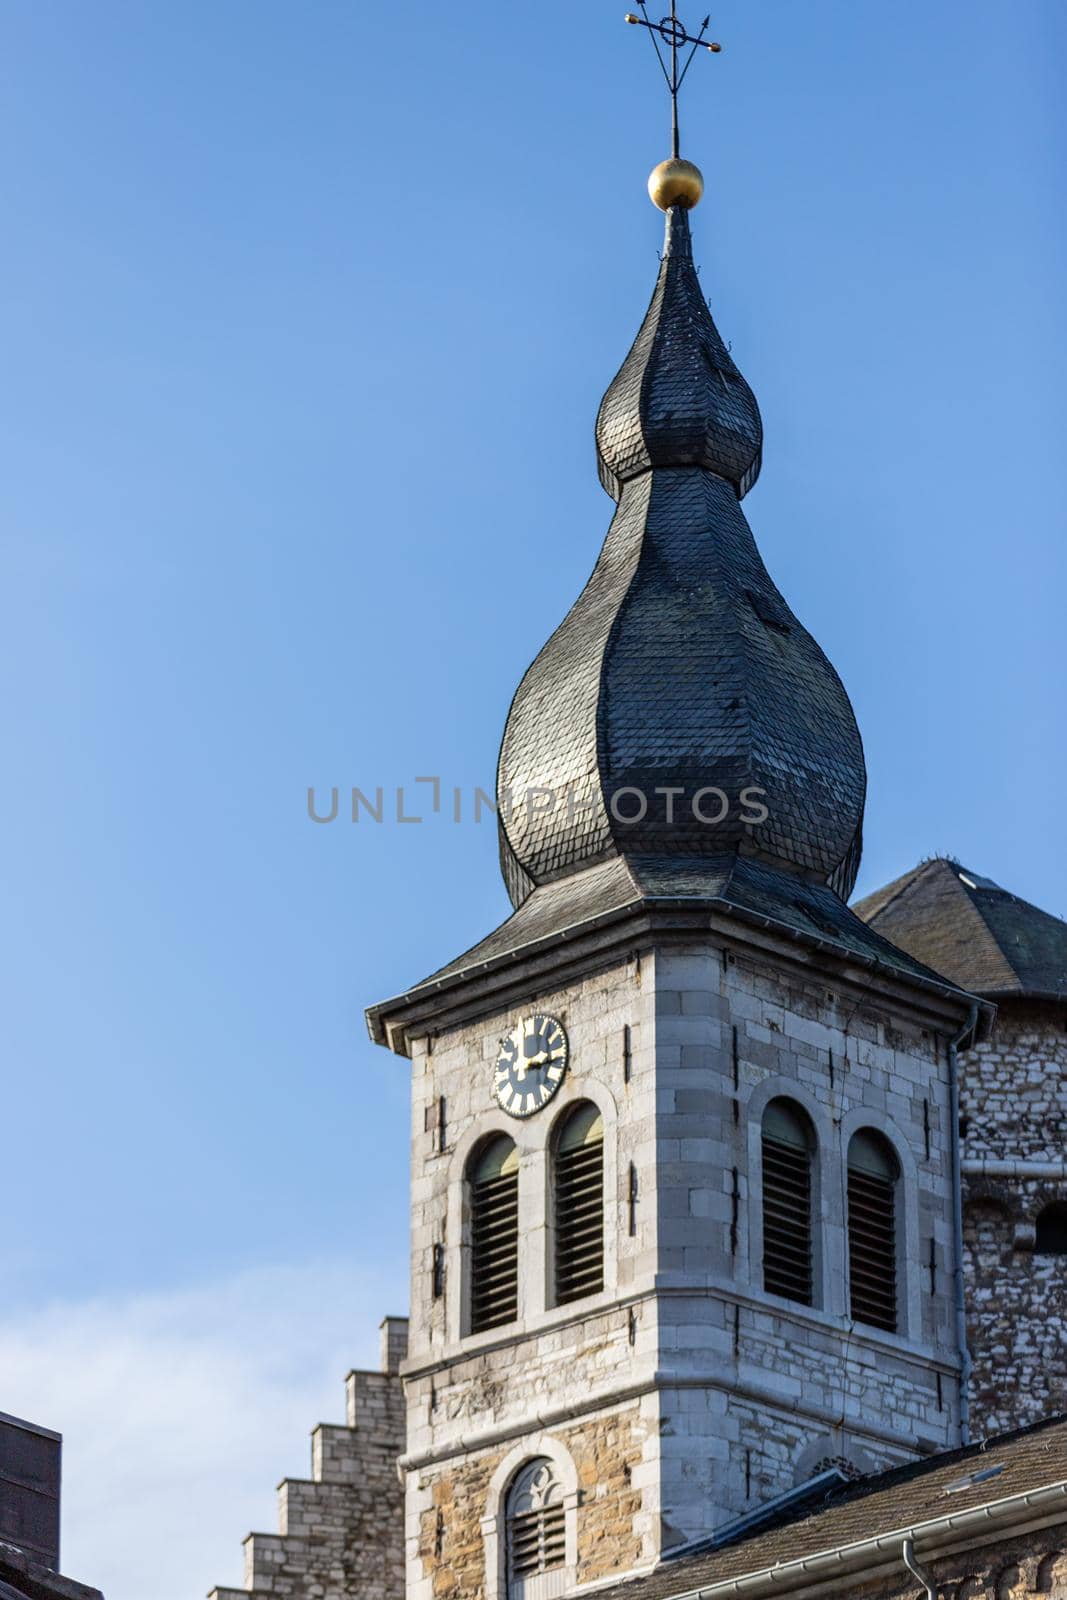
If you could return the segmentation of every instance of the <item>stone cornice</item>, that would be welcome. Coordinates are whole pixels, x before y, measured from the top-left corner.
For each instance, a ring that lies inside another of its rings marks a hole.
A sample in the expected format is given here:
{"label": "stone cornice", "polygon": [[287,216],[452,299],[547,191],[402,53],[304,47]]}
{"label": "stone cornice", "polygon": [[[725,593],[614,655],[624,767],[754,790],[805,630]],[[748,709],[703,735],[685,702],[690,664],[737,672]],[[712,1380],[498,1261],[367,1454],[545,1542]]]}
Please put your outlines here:
{"label": "stone cornice", "polygon": [[828,1428],[847,1426],[850,1435],[877,1441],[920,1456],[924,1453],[914,1438],[852,1415],[843,1416],[841,1408],[828,1408],[812,1404],[794,1405],[769,1388],[718,1372],[675,1371],[660,1369],[643,1379],[590,1392],[583,1402],[542,1407],[491,1427],[460,1433],[427,1450],[402,1456],[398,1464],[401,1471],[419,1471],[427,1467],[492,1448],[536,1431],[564,1426],[662,1390],[715,1390],[747,1400],[784,1417],[801,1416]]}
{"label": "stone cornice", "polygon": [[[934,1030],[953,1034],[967,1015],[972,999],[950,985],[900,970],[829,940],[806,935],[788,925],[717,900],[642,898],[524,946],[422,984],[408,992],[367,1009],[369,1036],[398,1054],[409,1055],[412,1038],[461,1025],[621,960],[660,946],[686,944],[701,936],[760,955],[852,990],[857,998],[876,994],[880,1001],[921,1019]],[[995,1008],[980,1005],[979,1034],[987,1033]]]}

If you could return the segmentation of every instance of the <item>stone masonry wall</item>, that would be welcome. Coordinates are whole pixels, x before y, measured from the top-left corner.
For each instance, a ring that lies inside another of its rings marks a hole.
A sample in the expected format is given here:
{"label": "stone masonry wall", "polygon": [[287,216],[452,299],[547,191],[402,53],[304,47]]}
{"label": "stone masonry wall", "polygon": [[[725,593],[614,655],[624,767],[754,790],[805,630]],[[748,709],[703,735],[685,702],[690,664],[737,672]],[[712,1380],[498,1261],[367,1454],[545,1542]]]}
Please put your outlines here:
{"label": "stone masonry wall", "polygon": [[960,1098],[964,1159],[1022,1159],[1063,1161],[1067,1155],[1067,1006],[1037,1001],[1004,1000],[1000,1005],[992,1038],[960,1056]]}
{"label": "stone masonry wall", "polygon": [[[493,1098],[493,1074],[502,1036],[513,1026],[520,1009],[500,1012],[431,1040],[416,1040],[413,1052],[411,1349],[404,1371],[408,1410],[408,1600],[428,1600],[455,1582],[464,1599],[485,1581],[482,1520],[495,1510],[487,1501],[491,1479],[509,1453],[547,1433],[565,1449],[575,1440],[574,1467],[581,1476],[576,1562],[586,1575],[627,1570],[658,1547],[655,1472],[640,1460],[652,1446],[646,1422],[623,1439],[615,1418],[620,1397],[653,1382],[657,1350],[655,1318],[649,1304],[655,1267],[654,1040],[654,969],[637,959],[620,961],[561,990],[532,997],[523,1007],[547,1011],[565,1023],[571,1047],[571,1065],[556,1097],[543,1112],[522,1122],[504,1115]],[[599,1106],[604,1120],[605,1234],[604,1290],[578,1303],[556,1308],[551,1295],[552,1226],[549,1167],[553,1130],[572,1105],[589,1098]],[[506,1133],[518,1146],[520,1219],[519,1314],[515,1324],[472,1336],[467,1325],[468,1224],[464,1175],[472,1152],[490,1132]],[[630,1167],[641,1174],[640,1198],[630,1201]],[[589,1480],[593,1470],[604,1478],[597,1488]]]}
{"label": "stone masonry wall", "polygon": [[[843,1456],[865,1472],[951,1446],[959,1439],[958,1357],[953,1316],[953,1250],[948,1077],[945,1045],[935,1020],[855,988],[749,950],[739,941],[727,948],[664,953],[656,959],[657,1167],[659,1222],[657,1302],[661,1370],[686,1382],[670,1401],[664,1383],[659,1475],[664,1544],[700,1536],[796,1483],[818,1458]],[[764,1292],[762,1280],[761,1120],[767,1102],[780,1094],[801,1103],[814,1128],[815,1295],[810,1308]],[[890,1140],[902,1165],[898,1196],[898,1333],[882,1332],[852,1320],[848,1297],[845,1174],[849,1137],[861,1127],[874,1127]]]}
{"label": "stone masonry wall", "polygon": [[[931,1576],[939,1600],[1026,1600],[1042,1595],[1047,1600],[1067,1600],[1067,1525],[1044,1528],[1014,1539],[985,1542],[951,1556],[937,1558],[924,1563]],[[918,1590],[917,1581],[900,1563],[899,1569],[872,1582],[852,1581],[846,1590],[850,1600],[914,1600]],[[834,1589],[841,1594],[840,1579]]]}
{"label": "stone masonry wall", "polygon": [[[970,1388],[973,1436],[978,1437],[1025,1425],[1067,1409],[1067,1257],[1034,1253],[1034,1223],[1039,1212],[1050,1202],[1067,1200],[1065,1176],[1025,1175],[1028,1163],[1064,1164],[1067,1159],[1067,1007],[1032,1001],[1008,1001],[1001,1006],[992,1039],[960,1057],[962,1150],[964,1166],[964,1232],[969,1341],[973,1365]],[[979,1163],[992,1161],[1021,1163],[1016,1175],[982,1173]]]}
{"label": "stone masonry wall", "polygon": [[[562,1431],[559,1437],[576,1464],[579,1485],[576,1511],[577,1583],[590,1583],[628,1574],[640,1563],[641,1542],[634,1530],[640,1497],[631,1480],[641,1458],[643,1427],[636,1407],[592,1419],[578,1427]],[[483,1600],[488,1591],[483,1525],[492,1481],[504,1458],[504,1451],[493,1451],[421,1475],[417,1490],[420,1501],[418,1556],[423,1569],[432,1573],[432,1593],[436,1600]]]}
{"label": "stone masonry wall", "polygon": [[285,1479],[279,1487],[279,1534],[252,1533],[245,1540],[245,1585],[243,1589],[214,1588],[209,1600],[354,1600],[404,1600],[403,1493],[396,1463],[404,1445],[405,1414],[398,1369],[406,1344],[406,1319],[388,1317],[382,1325],[383,1372],[351,1372],[346,1383],[346,1426],[319,1425],[312,1434],[312,1477],[308,1480]]}
{"label": "stone masonry wall", "polygon": [[[408,1600],[423,1600],[474,1583],[501,1490],[493,1474],[512,1472],[547,1440],[575,1439],[621,1405],[636,1405],[641,1428],[623,1446],[629,1491],[609,1513],[598,1564],[577,1577],[651,1566],[666,1547],[704,1534],[798,1481],[818,1459],[843,1457],[868,1471],[957,1443],[959,1358],[955,1340],[946,1037],[960,1022],[906,999],[882,997],[866,971],[831,986],[819,968],[738,939],[647,951],[439,1035],[413,1041],[412,1341],[406,1366]],[[763,1292],[760,1130],[763,1107],[777,1093],[799,1099],[816,1127],[816,1303],[807,1308]],[[551,1304],[551,1148],[557,1119],[582,1098],[596,1101],[605,1126],[605,1273],[603,1293],[561,1308]],[[873,1126],[890,1139],[899,1156],[899,1332],[889,1334],[855,1323],[848,1312],[844,1155],[853,1130]],[[516,1323],[472,1336],[466,1322],[468,1243],[464,1172],[482,1137],[498,1131],[514,1139],[519,1155],[520,1299]],[[528,1008],[560,1017],[571,1041],[571,1067],[551,1105],[525,1122],[506,1117],[492,1099],[493,1068],[502,1037]]]}

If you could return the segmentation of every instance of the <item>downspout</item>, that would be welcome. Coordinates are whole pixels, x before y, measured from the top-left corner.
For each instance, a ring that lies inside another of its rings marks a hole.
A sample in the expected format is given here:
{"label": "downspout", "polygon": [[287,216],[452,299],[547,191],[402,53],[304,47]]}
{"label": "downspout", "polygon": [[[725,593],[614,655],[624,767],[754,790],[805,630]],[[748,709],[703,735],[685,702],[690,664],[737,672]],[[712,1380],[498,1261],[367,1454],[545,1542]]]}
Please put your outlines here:
{"label": "downspout", "polygon": [[957,1052],[959,1045],[975,1030],[978,1014],[978,1003],[973,1001],[966,1021],[958,1033],[949,1042],[947,1048],[950,1100],[952,1189],[953,1193],[953,1225],[955,1249],[955,1301],[957,1341],[961,1362],[959,1404],[961,1445],[970,1444],[969,1413],[969,1387],[972,1365],[967,1336],[963,1228],[962,1178],[959,1090]]}
{"label": "downspout", "polygon": [[930,1573],[916,1561],[912,1537],[904,1538],[901,1550],[901,1557],[906,1567],[922,1586],[925,1592],[926,1600],[937,1600],[937,1594],[935,1585]]}

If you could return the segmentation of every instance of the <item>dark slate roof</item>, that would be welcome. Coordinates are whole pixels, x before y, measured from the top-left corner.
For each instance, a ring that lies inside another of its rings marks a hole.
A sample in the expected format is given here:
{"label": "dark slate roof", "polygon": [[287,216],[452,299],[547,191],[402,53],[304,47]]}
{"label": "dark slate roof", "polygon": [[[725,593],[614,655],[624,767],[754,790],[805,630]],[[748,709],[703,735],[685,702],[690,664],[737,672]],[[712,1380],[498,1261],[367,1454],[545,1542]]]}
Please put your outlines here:
{"label": "dark slate roof", "polygon": [[[775,1526],[717,1550],[665,1560],[649,1574],[597,1590],[597,1600],[664,1600],[823,1553],[1067,1481],[1067,1418],[1057,1417],[1020,1431],[893,1470],[829,1492],[822,1507],[786,1517]],[[949,1495],[948,1488],[996,1465],[1004,1470]]]}
{"label": "dark slate roof", "polygon": [[861,922],[829,887],[804,881],[753,858],[726,854],[716,859],[643,856],[606,859],[536,889],[505,922],[481,942],[419,984],[411,995],[489,963],[527,951],[543,940],[565,933],[572,936],[584,926],[628,910],[665,904],[716,910],[800,939],[809,945],[834,946],[840,955],[878,966],[885,973],[954,992],[955,987]]}
{"label": "dark slate roof", "polygon": [[[601,474],[620,502],[592,576],[575,604],[522,679],[509,714],[498,767],[502,867],[515,905],[535,889],[607,856],[659,856],[704,863],[711,887],[722,857],[741,850],[818,879],[847,896],[857,872],[866,778],[861,741],[849,700],[831,664],[786,604],[764,566],[738,500],[758,468],[762,434],[756,403],[713,326],[693,265],[686,212],[678,206],[667,214],[667,247],[650,309],[629,357],[605,396],[596,431]],[[741,793],[758,788],[767,819],[754,824]],[[727,814],[712,824],[721,804],[711,788],[726,795]]]}
{"label": "dark slate roof", "polygon": [[35,1561],[17,1547],[0,1542],[0,1600],[104,1600],[100,1592],[59,1574]]}
{"label": "dark slate roof", "polygon": [[596,426],[598,469],[603,487],[618,502],[625,482],[654,466],[700,466],[726,479],[740,499],[754,485],[760,469],[763,431],[756,398],[732,359],[716,327],[694,271],[688,212],[677,206],[667,214],[664,251],[650,306],[629,354],[602,400]]}
{"label": "dark slate roof", "polygon": [[1010,893],[989,878],[944,857],[928,861],[855,904],[855,914],[884,937],[962,987],[988,997],[1022,996],[1067,999],[1067,923]]}

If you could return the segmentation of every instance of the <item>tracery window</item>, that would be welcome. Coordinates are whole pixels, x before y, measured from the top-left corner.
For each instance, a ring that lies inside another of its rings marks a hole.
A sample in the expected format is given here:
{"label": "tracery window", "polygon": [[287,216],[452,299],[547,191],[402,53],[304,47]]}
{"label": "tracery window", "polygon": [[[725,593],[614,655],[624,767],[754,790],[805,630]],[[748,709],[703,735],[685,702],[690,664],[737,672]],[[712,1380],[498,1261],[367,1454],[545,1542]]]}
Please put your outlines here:
{"label": "tracery window", "polygon": [[472,1334],[515,1321],[518,1310],[518,1152],[512,1140],[505,1135],[497,1135],[475,1151],[467,1173],[470,1225],[470,1329]]}
{"label": "tracery window", "polygon": [[507,1600],[546,1600],[563,1592],[566,1560],[565,1514],[562,1487],[552,1461],[544,1457],[531,1460],[518,1472],[508,1492],[506,1503]]}
{"label": "tracery window", "polygon": [[847,1179],[849,1260],[851,1315],[857,1321],[893,1332],[898,1330],[897,1193],[901,1169],[895,1153],[886,1138],[870,1128],[856,1132],[849,1143]]}
{"label": "tracery window", "polygon": [[604,1283],[604,1134],[602,1117],[596,1105],[584,1101],[568,1112],[556,1142],[553,1167],[554,1233],[554,1283],[556,1304],[562,1305],[601,1291]]}
{"label": "tracery window", "polygon": [[763,1281],[765,1290],[808,1306],[813,1303],[812,1176],[815,1143],[814,1131],[806,1114],[792,1101],[780,1097],[767,1104],[762,1123]]}

